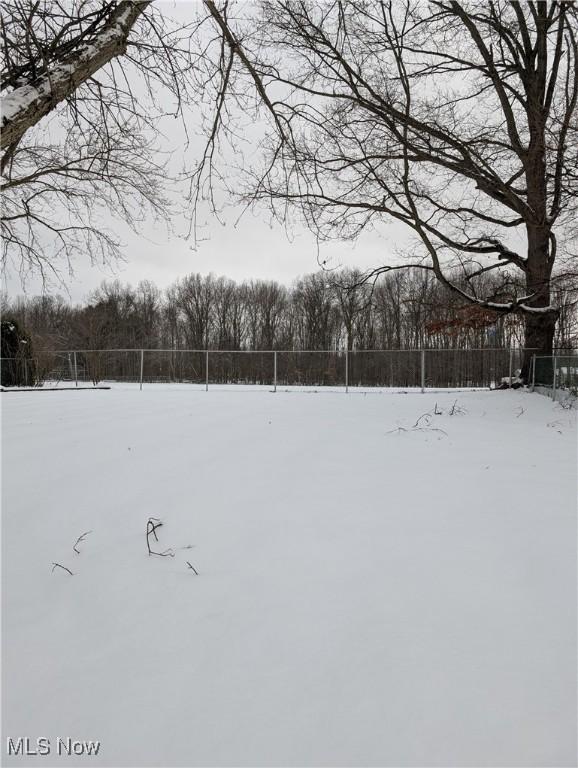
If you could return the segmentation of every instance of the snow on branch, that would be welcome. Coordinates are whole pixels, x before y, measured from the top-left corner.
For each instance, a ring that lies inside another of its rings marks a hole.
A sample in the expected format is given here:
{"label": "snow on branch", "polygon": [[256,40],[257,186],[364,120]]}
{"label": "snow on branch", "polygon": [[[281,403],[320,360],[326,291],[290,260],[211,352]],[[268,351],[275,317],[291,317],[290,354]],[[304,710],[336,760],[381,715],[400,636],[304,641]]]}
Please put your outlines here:
{"label": "snow on branch", "polygon": [[65,56],[33,81],[16,88],[1,99],[2,127],[0,148],[4,150],[20,141],[24,133],[71,94],[98,70],[112,59],[125,51],[128,36],[135,22],[150,3],[150,0],[139,0],[135,2],[124,0],[114,9],[102,30],[96,33],[91,43],[82,46]]}

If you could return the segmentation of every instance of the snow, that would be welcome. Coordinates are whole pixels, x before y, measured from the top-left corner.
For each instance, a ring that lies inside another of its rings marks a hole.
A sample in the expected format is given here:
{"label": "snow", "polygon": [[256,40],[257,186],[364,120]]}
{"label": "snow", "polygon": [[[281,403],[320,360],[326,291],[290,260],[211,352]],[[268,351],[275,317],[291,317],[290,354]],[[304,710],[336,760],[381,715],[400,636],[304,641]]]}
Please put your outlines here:
{"label": "snow", "polygon": [[[3,394],[3,757],[5,765],[237,766],[568,766],[576,764],[576,495],[577,463],[576,416],[539,395],[519,391],[408,394],[210,390],[153,386],[94,391]],[[52,757],[6,757],[6,737],[50,738]],[[80,758],[55,755],[56,739],[100,740],[99,755]],[[145,536],[148,517],[160,518],[158,550],[173,548],[175,557],[148,556]]]}

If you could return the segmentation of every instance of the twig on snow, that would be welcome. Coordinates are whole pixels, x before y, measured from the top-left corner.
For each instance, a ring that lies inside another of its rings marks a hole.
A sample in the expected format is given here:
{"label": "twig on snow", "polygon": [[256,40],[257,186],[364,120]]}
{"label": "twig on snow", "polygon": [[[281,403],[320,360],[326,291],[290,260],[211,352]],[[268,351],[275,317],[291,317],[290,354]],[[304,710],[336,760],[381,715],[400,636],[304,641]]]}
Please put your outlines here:
{"label": "twig on snow", "polygon": [[437,432],[441,433],[446,436],[448,434],[444,429],[429,426],[419,427],[415,425],[408,429],[400,426],[395,429],[388,431],[386,434],[398,433],[399,434],[403,432],[405,433],[410,432],[415,432],[419,431],[424,432]]}
{"label": "twig on snow", "polygon": [[151,526],[150,533],[154,535],[156,541],[158,542],[158,537],[156,533],[157,529],[163,526],[163,523],[159,520],[155,518],[149,518],[148,522]]}
{"label": "twig on snow", "polygon": [[155,541],[159,542],[156,530],[164,525],[160,520],[150,517],[147,522],[146,535],[146,540],[148,552],[149,555],[155,555],[164,557],[167,556],[174,557],[174,552],[170,548],[162,552],[158,552],[151,549],[150,540],[150,536],[154,534]]}
{"label": "twig on snow", "polygon": [[77,549],[77,545],[82,542],[84,541],[85,537],[91,533],[92,533],[92,531],[88,531],[79,536],[78,538],[73,546],[73,550],[78,554],[80,554],[80,550]]}
{"label": "twig on snow", "polygon": [[457,400],[456,400],[448,412],[450,416],[457,415],[463,415],[467,413],[466,409],[461,406],[457,406]]}
{"label": "twig on snow", "polygon": [[59,568],[69,573],[71,576],[74,575],[72,571],[68,568],[58,563],[54,562],[53,563],[52,573],[57,568]]}
{"label": "twig on snow", "polygon": [[412,428],[411,432],[412,431],[433,432],[437,432],[441,433],[446,436],[449,434],[444,430],[440,428],[433,427],[427,426],[428,427],[424,427]]}
{"label": "twig on snow", "polygon": [[199,575],[197,570],[194,567],[189,561],[186,561],[187,565],[195,574],[195,575]]}
{"label": "twig on snow", "polygon": [[431,423],[432,414],[428,412],[421,415],[413,426],[412,429],[414,429],[418,428],[421,420],[424,419],[426,420],[426,425],[429,427]]}

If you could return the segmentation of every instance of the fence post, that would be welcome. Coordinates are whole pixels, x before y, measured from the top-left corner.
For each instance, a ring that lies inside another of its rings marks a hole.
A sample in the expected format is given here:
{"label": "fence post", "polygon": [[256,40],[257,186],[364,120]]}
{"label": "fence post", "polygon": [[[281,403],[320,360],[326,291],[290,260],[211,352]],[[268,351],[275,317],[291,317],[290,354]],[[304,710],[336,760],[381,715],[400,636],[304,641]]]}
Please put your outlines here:
{"label": "fence post", "polygon": [[425,350],[421,348],[421,393],[424,393],[425,389]]}
{"label": "fence post", "polygon": [[348,348],[346,345],[345,354],[345,392],[348,393],[349,381],[348,359]]}
{"label": "fence post", "polygon": [[552,398],[555,402],[556,396],[556,384],[557,362],[557,358],[554,354],[553,359],[553,379],[552,394]]}
{"label": "fence post", "polygon": [[140,361],[140,389],[142,392],[143,384],[144,361],[144,350],[142,349],[139,351],[141,352]]}
{"label": "fence post", "polygon": [[509,355],[509,382],[508,382],[510,387],[512,386],[513,366],[513,349],[510,344]]}
{"label": "fence post", "polygon": [[73,362],[74,370],[75,382],[75,386],[78,387],[78,380],[77,359],[77,354],[75,350],[73,353]]}
{"label": "fence post", "polygon": [[274,351],[274,392],[278,391],[277,390],[277,351]]}
{"label": "fence post", "polygon": [[535,353],[532,357],[532,374],[531,391],[534,392],[535,390],[535,386],[536,364],[536,356]]}
{"label": "fence post", "polygon": [[209,351],[207,348],[206,353],[206,382],[206,390],[208,393],[209,381]]}

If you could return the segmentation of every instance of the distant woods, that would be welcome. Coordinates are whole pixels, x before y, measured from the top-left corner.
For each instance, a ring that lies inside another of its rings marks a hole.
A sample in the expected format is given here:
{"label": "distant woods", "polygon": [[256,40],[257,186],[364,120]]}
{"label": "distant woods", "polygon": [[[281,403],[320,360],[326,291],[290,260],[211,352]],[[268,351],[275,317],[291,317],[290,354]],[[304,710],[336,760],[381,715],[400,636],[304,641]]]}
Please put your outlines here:
{"label": "distant woods", "polygon": [[[31,337],[34,350],[149,348],[154,349],[223,349],[235,350],[270,349],[327,349],[479,348],[500,347],[523,344],[523,320],[464,303],[427,273],[417,269],[386,273],[373,285],[362,282],[362,274],[355,270],[308,274],[287,287],[276,282],[256,280],[239,283],[222,276],[191,274],[162,290],[146,280],[135,286],[106,281],[81,305],[72,305],[60,296],[4,298],[4,318],[13,318]],[[556,347],[572,347],[578,339],[576,310],[570,292],[559,286],[560,317],[556,329]],[[486,288],[491,294],[493,277],[488,275]]]}

